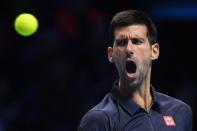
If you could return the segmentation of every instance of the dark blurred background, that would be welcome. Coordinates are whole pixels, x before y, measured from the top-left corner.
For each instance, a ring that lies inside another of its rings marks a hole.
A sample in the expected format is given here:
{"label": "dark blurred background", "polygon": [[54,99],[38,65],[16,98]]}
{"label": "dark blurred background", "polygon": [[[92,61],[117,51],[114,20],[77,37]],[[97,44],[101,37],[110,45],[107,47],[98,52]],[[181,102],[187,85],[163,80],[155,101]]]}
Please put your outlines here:
{"label": "dark blurred background", "polygon": [[[172,2],[171,0],[163,0],[157,1],[151,0],[147,1],[143,0],[38,0],[2,0],[0,6],[0,131],[36,131],[40,130],[45,131],[76,131],[81,118],[86,112],[100,101],[111,89],[114,81],[118,78],[115,67],[108,63],[106,49],[108,45],[108,26],[113,15],[119,11],[129,9],[140,9],[150,15],[155,22],[158,30],[158,41],[160,45],[161,52],[160,57],[153,65],[152,83],[156,88],[156,90],[180,99],[192,107],[193,111],[193,130],[197,130],[197,107],[196,103],[197,97],[196,64],[197,24],[197,2],[193,0],[176,0]],[[16,33],[13,26],[15,17],[22,12],[35,14],[39,22],[39,29],[35,34],[29,37],[22,37]]]}

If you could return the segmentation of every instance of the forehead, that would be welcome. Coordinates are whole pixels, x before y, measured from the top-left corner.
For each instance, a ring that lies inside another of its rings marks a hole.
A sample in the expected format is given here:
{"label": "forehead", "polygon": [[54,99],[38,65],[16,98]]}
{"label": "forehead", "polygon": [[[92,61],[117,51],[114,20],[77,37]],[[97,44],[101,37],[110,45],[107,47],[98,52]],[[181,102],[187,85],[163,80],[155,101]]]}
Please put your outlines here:
{"label": "forehead", "polygon": [[120,38],[130,38],[134,37],[147,38],[147,27],[145,25],[135,24],[137,25],[133,25],[122,27],[117,27],[114,32],[115,39]]}

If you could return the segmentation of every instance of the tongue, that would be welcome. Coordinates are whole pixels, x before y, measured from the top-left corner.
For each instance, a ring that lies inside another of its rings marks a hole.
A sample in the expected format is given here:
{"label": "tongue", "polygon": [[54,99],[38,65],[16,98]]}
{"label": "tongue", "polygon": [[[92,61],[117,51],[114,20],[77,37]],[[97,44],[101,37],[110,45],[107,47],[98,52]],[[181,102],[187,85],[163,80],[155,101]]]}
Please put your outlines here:
{"label": "tongue", "polygon": [[130,61],[131,62],[127,62],[126,65],[126,69],[128,73],[135,73],[136,71],[136,66],[134,62]]}

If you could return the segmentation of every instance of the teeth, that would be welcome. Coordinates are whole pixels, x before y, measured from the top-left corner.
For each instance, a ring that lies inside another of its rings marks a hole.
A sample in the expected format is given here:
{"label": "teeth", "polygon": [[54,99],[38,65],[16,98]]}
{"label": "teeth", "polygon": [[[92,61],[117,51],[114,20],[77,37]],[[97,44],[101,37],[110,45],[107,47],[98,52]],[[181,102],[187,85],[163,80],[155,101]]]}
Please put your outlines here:
{"label": "teeth", "polygon": [[136,64],[132,61],[130,61],[126,63],[126,69],[128,73],[135,73],[136,71]]}

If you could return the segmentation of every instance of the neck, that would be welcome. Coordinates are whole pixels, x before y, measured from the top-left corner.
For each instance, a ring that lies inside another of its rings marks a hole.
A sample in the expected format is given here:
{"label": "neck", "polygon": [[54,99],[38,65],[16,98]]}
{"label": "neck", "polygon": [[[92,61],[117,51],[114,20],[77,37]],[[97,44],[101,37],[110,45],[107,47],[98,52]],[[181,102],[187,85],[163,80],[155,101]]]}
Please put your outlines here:
{"label": "neck", "polygon": [[120,80],[119,83],[120,90],[121,90],[128,95],[131,96],[131,99],[136,102],[139,106],[148,112],[149,112],[152,105],[152,97],[150,89],[150,71],[152,70],[149,70],[147,74],[148,74],[143,80],[136,88],[136,90],[132,90],[132,87],[129,87],[129,85],[125,85],[123,81]]}
{"label": "neck", "polygon": [[152,98],[150,90],[150,83],[144,83],[146,84],[142,84],[135,93],[133,93],[132,97],[133,101],[135,101],[140,107],[144,109],[148,112],[149,112],[152,104]]}

